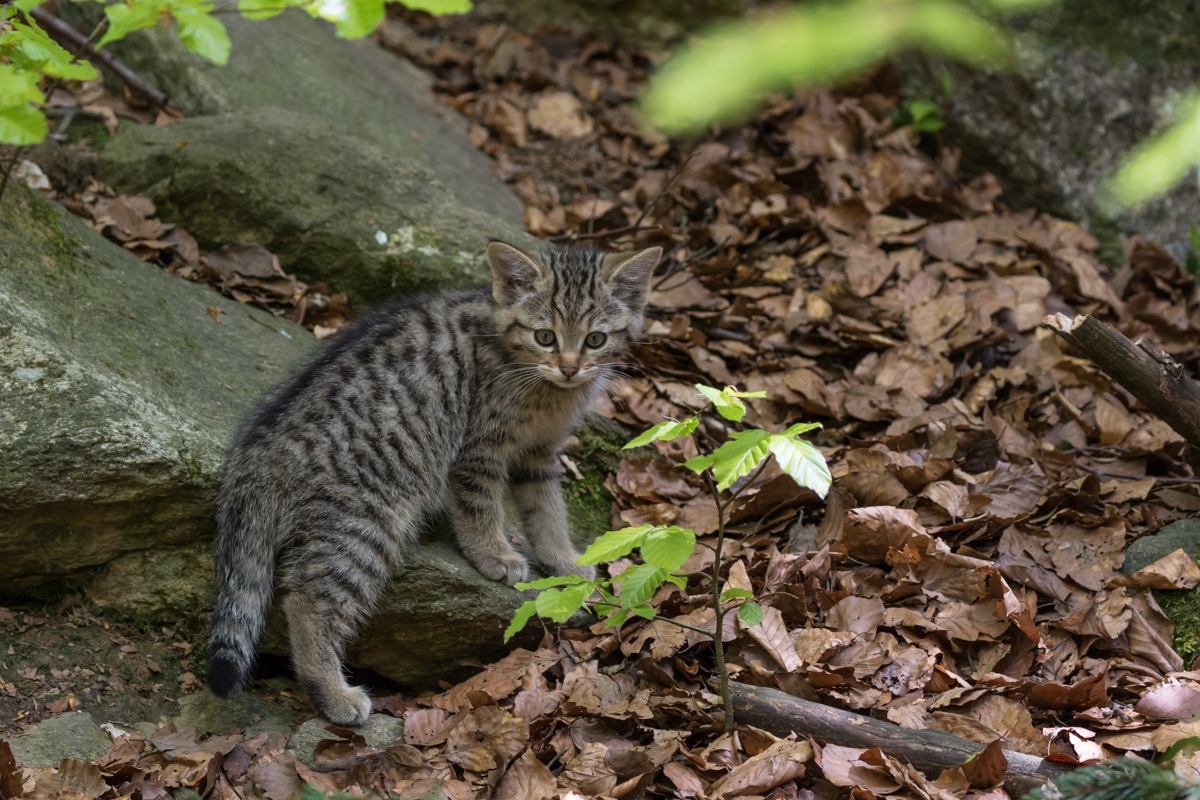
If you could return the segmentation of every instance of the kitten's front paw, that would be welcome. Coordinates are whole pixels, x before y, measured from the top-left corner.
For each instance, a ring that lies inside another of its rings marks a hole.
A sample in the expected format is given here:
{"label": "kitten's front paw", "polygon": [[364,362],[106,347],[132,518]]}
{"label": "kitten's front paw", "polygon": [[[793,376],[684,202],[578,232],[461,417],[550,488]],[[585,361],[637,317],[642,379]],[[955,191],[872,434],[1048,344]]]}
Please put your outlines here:
{"label": "kitten's front paw", "polygon": [[473,557],[471,561],[481,574],[492,580],[501,581],[511,586],[529,579],[529,564],[522,555],[515,553],[509,554],[484,554]]}
{"label": "kitten's front paw", "polygon": [[333,696],[319,697],[318,709],[326,719],[338,725],[349,727],[358,727],[365,725],[371,712],[371,702],[369,696],[365,690],[359,687],[348,687],[345,691]]}

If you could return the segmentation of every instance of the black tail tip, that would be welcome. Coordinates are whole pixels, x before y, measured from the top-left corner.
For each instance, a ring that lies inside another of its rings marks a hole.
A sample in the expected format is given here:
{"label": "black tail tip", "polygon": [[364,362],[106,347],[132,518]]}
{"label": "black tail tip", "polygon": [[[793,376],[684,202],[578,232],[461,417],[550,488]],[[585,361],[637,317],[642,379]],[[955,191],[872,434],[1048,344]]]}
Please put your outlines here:
{"label": "black tail tip", "polygon": [[218,697],[226,698],[232,695],[245,681],[248,670],[235,656],[224,653],[217,653],[209,657],[207,668],[207,678],[209,687]]}

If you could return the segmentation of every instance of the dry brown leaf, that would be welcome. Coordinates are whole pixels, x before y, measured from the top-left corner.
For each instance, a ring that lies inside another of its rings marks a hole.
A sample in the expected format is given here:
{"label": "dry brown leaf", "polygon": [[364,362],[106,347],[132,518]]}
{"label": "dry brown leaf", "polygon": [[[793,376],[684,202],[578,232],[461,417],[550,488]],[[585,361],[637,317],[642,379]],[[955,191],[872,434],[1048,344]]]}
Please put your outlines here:
{"label": "dry brown leaf", "polygon": [[493,796],[494,800],[546,800],[554,795],[557,788],[557,781],[549,769],[537,759],[531,751],[528,750],[516,760],[501,779]]}

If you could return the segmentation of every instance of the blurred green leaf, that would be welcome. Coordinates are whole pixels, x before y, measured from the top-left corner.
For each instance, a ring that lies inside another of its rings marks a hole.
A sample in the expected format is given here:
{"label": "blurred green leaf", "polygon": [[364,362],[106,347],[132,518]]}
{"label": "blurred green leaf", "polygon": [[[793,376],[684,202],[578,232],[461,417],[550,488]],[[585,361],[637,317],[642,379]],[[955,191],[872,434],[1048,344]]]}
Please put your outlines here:
{"label": "blurred green leaf", "polygon": [[384,17],[384,0],[313,0],[305,7],[310,14],[334,22],[336,35],[341,38],[360,38],[371,33]]}
{"label": "blurred green leaf", "polygon": [[1002,12],[1007,13],[1044,8],[1056,4],[1059,0],[985,0],[988,4]]}
{"label": "blurred green leaf", "polygon": [[0,63],[0,107],[24,106],[30,103],[40,104],[44,102],[44,96],[37,85],[38,78],[37,73],[18,68],[14,65]]}
{"label": "blurred green leaf", "polygon": [[951,57],[969,64],[987,63],[1008,65],[1012,56],[1011,40],[1008,34],[957,0],[915,0],[908,20],[907,44],[915,45],[927,51]]}
{"label": "blurred green leaf", "polygon": [[930,132],[935,132],[945,127],[940,115],[940,109],[936,103],[926,100],[914,100],[906,104],[910,120],[907,124],[911,125],[913,130],[919,133]]}
{"label": "blurred green leaf", "polygon": [[1139,145],[1107,183],[1106,197],[1119,207],[1135,207],[1166,193],[1182,180],[1200,160],[1200,91],[1186,96],[1179,104],[1175,120],[1166,130]]}
{"label": "blurred green leaf", "polygon": [[26,24],[14,21],[12,30],[5,41],[5,53],[13,63],[25,69],[41,72],[49,76],[77,80],[91,80],[98,76],[98,71],[87,61],[73,62],[73,56],[60,46],[35,24]]}
{"label": "blurred green leaf", "polygon": [[648,620],[652,620],[655,618],[656,614],[655,610],[649,605],[641,605],[628,609],[631,613]]}
{"label": "blurred green leaf", "polygon": [[763,609],[756,601],[747,601],[738,608],[737,616],[746,626],[753,627],[757,625],[762,621],[763,615]]}
{"label": "blurred green leaf", "polygon": [[0,108],[0,143],[18,145],[35,144],[44,140],[48,132],[48,124],[42,111],[30,105],[13,105]]}
{"label": "blurred green leaf", "polygon": [[724,591],[720,598],[722,602],[728,601],[733,599],[746,598],[753,598],[753,593],[744,589],[731,588]]}
{"label": "blurred green leaf", "polygon": [[504,642],[506,643],[517,633],[521,631],[536,612],[536,606],[535,601],[531,600],[522,604],[515,613],[512,621],[504,633]]}
{"label": "blurred green leaf", "polygon": [[170,9],[169,0],[143,0],[134,4],[114,3],[105,7],[105,13],[109,21],[109,27],[99,41],[99,46],[122,39],[132,31],[153,27]]}
{"label": "blurred green leaf", "polygon": [[174,15],[178,23],[178,36],[186,48],[219,65],[227,64],[231,43],[223,23],[217,18],[211,15],[211,7],[206,4],[193,6],[180,4],[175,7]]}
{"label": "blurred green leaf", "polygon": [[909,4],[905,2],[880,2],[876,0],[854,0],[843,3],[809,3],[765,17],[722,25],[677,53],[665,64],[644,98],[643,107],[650,122],[670,134],[688,133],[744,116],[760,103],[765,94],[802,84],[813,85],[833,83],[886,59],[897,47],[905,32]]}
{"label": "blurred green leaf", "polygon": [[700,473],[712,466],[715,460],[712,455],[699,455],[690,459],[683,464],[684,467],[696,473]]}
{"label": "blurred green leaf", "polygon": [[436,16],[448,14],[460,14],[469,12],[473,6],[470,0],[402,0],[402,4],[410,9],[424,11]]}
{"label": "blurred green leaf", "polygon": [[691,555],[695,547],[695,536],[692,530],[672,526],[665,528],[654,530],[647,535],[641,547],[641,554],[646,563],[670,573],[681,567]]}
{"label": "blurred green leaf", "polygon": [[243,17],[253,20],[258,20],[270,18],[282,13],[285,5],[299,5],[295,0],[238,0],[238,10]]}

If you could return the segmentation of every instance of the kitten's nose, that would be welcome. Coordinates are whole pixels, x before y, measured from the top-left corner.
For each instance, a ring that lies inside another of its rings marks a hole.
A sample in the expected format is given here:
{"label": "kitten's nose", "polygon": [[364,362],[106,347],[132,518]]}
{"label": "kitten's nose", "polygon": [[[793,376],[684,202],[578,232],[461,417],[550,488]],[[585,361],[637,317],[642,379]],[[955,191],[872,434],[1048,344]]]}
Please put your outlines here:
{"label": "kitten's nose", "polygon": [[579,367],[574,365],[559,365],[560,372],[568,379],[579,373]]}

